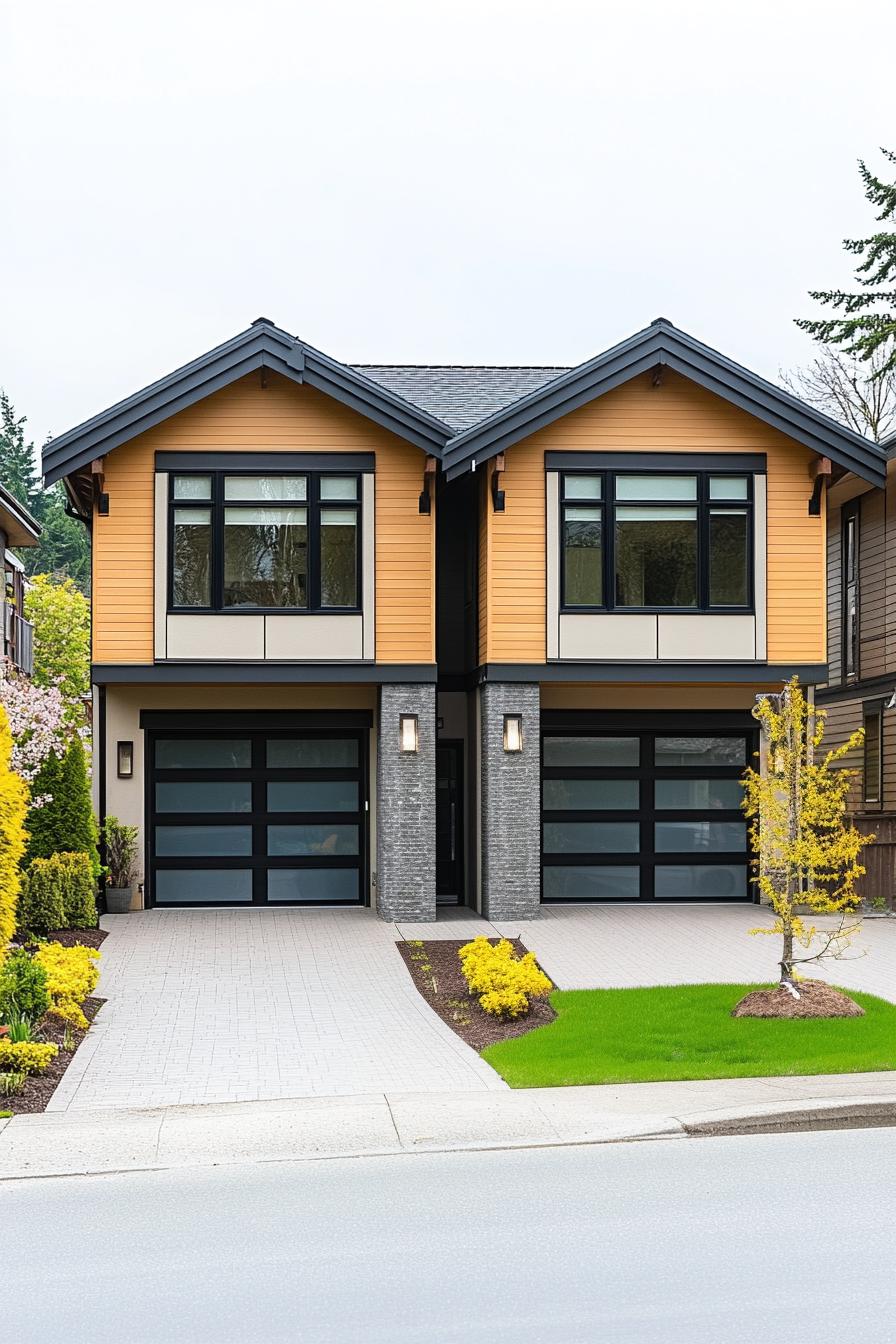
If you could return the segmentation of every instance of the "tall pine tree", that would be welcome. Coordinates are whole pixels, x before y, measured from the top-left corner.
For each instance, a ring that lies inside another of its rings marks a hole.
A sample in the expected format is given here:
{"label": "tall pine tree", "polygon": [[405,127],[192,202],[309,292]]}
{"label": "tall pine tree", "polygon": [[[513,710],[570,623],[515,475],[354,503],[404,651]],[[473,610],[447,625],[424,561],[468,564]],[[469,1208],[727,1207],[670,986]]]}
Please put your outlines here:
{"label": "tall pine tree", "polygon": [[[885,182],[871,172],[863,161],[858,162],[867,200],[877,209],[876,221],[890,225],[863,239],[846,239],[843,244],[846,251],[862,259],[854,270],[860,292],[828,291],[812,291],[809,296],[843,315],[818,319],[796,319],[796,325],[824,344],[842,347],[849,354],[867,362],[879,350],[883,356],[882,367],[875,376],[880,377],[896,368],[896,243],[896,182]],[[889,164],[896,166],[896,153],[883,148],[881,150]]]}
{"label": "tall pine tree", "polygon": [[25,439],[26,416],[18,417],[6,392],[0,390],[0,481],[33,515],[43,528],[39,545],[21,551],[27,575],[42,573],[69,576],[84,593],[90,589],[90,560],[89,539],[84,525],[66,513],[66,496],[61,483],[56,483],[46,491],[42,490],[37,470],[37,459],[33,443]]}

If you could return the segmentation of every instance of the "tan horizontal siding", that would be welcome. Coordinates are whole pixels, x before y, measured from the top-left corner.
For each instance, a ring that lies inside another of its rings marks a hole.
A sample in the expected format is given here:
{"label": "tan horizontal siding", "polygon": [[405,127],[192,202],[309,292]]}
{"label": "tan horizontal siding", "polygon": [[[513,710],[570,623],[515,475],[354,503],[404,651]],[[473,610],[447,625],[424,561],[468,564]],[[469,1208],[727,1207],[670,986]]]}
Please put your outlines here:
{"label": "tan horizontal siding", "polygon": [[654,387],[651,375],[640,376],[573,412],[508,449],[502,485],[506,493],[506,512],[496,515],[488,504],[481,514],[480,557],[481,656],[484,661],[531,662],[546,658],[545,561],[546,533],[544,454],[549,451],[596,451],[765,453],[768,467],[768,659],[773,662],[824,662],[826,629],[824,518],[809,518],[807,508],[811,487],[808,471],[811,454],[793,440],[686,379],[667,371],[661,386]]}
{"label": "tan horizontal siding", "polygon": [[376,658],[383,662],[433,662],[435,654],[434,563],[435,514],[421,515],[418,510],[424,463],[423,452],[317,391],[269,373],[267,388],[262,388],[258,374],[249,375],[110,453],[105,460],[105,481],[110,500],[109,516],[94,518],[93,575],[94,605],[94,660],[112,663],[144,663],[153,661],[153,510],[154,455],[158,451],[238,450],[242,451],[371,452],[376,454]]}

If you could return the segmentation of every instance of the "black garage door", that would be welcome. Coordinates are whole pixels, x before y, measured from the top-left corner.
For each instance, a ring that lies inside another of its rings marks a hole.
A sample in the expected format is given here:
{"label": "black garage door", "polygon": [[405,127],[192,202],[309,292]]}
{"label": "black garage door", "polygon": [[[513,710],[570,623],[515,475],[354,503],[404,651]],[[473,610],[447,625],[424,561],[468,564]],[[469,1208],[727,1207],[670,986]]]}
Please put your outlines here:
{"label": "black garage door", "polygon": [[542,746],[542,895],[545,902],[680,901],[746,901],[752,899],[747,829],[740,807],[742,773],[756,747],[754,726],[746,715],[703,721],[698,717],[655,722],[648,730],[620,715],[604,728],[594,716],[587,722],[567,717],[560,726],[544,728]]}
{"label": "black garage door", "polygon": [[148,811],[152,903],[156,905],[360,904],[364,898],[366,857],[365,734],[361,731],[236,731],[226,733],[194,731],[152,733],[149,738],[150,763]]}

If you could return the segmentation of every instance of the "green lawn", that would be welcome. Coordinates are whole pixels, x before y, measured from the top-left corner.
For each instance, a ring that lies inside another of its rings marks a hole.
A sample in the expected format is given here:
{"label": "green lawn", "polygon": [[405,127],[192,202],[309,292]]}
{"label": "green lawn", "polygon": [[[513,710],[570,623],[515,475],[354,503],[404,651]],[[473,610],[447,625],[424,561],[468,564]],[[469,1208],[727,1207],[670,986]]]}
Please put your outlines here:
{"label": "green lawn", "polygon": [[608,990],[557,991],[550,997],[559,1017],[551,1024],[484,1049],[483,1057],[513,1088],[736,1077],[841,1073],[896,1069],[896,1005],[871,995],[850,993],[866,1009],[864,1018],[789,1020],[734,1019],[729,1014],[739,999],[757,985],[695,985]]}

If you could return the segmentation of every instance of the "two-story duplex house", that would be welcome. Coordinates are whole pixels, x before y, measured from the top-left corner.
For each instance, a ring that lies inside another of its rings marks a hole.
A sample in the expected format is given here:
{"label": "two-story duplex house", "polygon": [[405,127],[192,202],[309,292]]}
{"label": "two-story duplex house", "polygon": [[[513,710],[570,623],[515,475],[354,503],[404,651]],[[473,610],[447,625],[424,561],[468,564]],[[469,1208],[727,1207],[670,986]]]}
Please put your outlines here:
{"label": "two-story duplex house", "polygon": [[850,801],[858,827],[876,838],[863,854],[866,873],[859,886],[867,900],[882,896],[892,904],[896,895],[896,614],[896,548],[893,537],[893,519],[896,508],[896,438],[881,445],[886,458],[886,486],[878,489],[852,471],[830,488],[828,504],[828,683],[817,691],[817,701],[827,709],[829,733],[834,741],[843,741],[858,728],[864,728],[864,745],[845,762],[856,772]]}
{"label": "two-story duplex house", "polygon": [[23,564],[11,548],[33,547],[38,543],[41,532],[40,526],[25,507],[4,487],[0,485],[0,551],[4,564],[4,579],[2,621],[2,655],[14,669],[30,676],[33,670],[33,627],[24,614],[24,599],[26,584]]}
{"label": "two-story duplex house", "polygon": [[747,901],[751,896],[738,779],[756,745],[754,697],[796,673],[809,685],[826,679],[825,488],[847,470],[872,487],[884,482],[885,460],[876,447],[661,320],[574,370],[341,365],[261,318],[244,333],[50,443],[43,458],[47,483],[60,479],[92,533],[97,808],[140,826],[145,850],[144,899],[152,905],[372,903],[386,918],[433,919],[438,899],[467,902],[493,917],[533,916],[547,901]]}

